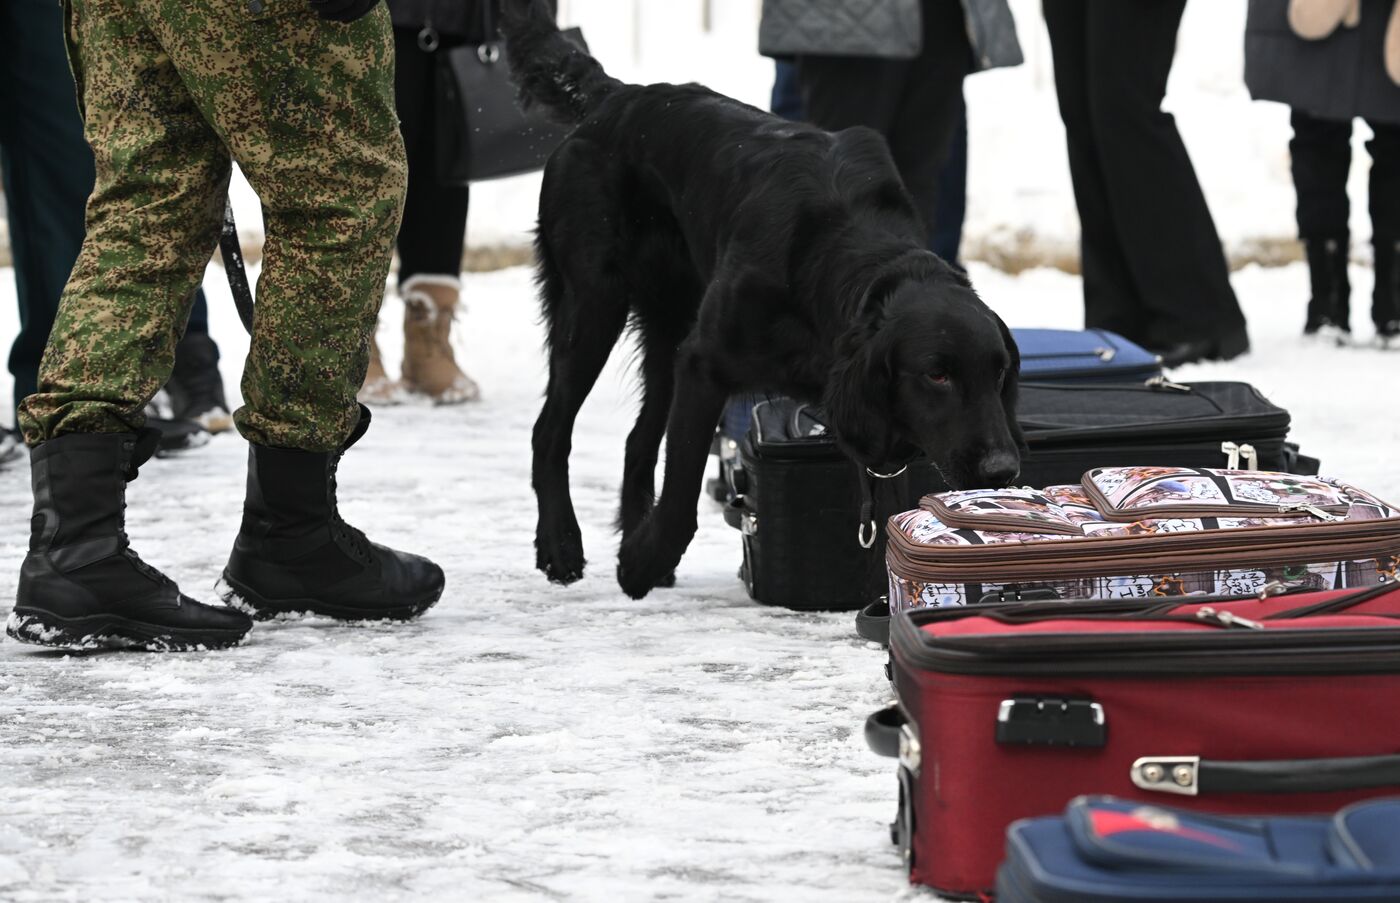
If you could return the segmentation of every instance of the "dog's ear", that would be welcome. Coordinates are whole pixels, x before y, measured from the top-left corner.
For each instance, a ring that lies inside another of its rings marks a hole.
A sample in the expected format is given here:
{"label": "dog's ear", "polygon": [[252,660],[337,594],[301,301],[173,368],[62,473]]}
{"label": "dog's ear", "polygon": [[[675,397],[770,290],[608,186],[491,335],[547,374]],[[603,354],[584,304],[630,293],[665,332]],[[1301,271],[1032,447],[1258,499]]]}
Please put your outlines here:
{"label": "dog's ear", "polygon": [[1021,361],[1018,345],[1005,323],[994,311],[993,314],[997,324],[1005,347],[1010,359],[1010,363],[1001,390],[1001,402],[1011,436],[1021,454],[1026,454],[1029,449],[1017,416],[1017,407]]}
{"label": "dog's ear", "polygon": [[883,462],[887,457],[891,444],[893,360],[888,336],[881,333],[885,315],[886,292],[883,297],[867,299],[860,314],[837,343],[835,359],[823,399],[823,408],[839,442],[867,466]]}

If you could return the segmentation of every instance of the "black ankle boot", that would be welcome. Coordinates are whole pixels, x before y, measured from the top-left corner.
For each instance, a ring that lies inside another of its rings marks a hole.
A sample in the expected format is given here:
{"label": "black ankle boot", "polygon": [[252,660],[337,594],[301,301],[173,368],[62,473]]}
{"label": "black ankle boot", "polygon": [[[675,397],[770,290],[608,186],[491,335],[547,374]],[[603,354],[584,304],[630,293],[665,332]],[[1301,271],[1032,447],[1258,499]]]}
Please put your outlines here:
{"label": "black ankle boot", "polygon": [[1374,264],[1375,282],[1372,305],[1372,316],[1376,329],[1376,341],[1380,348],[1388,350],[1400,349],[1400,241],[1378,236],[1374,240]]}
{"label": "black ankle boot", "polygon": [[226,602],[260,620],[315,614],[343,620],[408,620],[421,614],[439,600],[445,584],[443,571],[429,560],[376,545],[338,516],[336,497],[336,471],[341,455],[363,435],[369,424],[369,411],[363,408],[359,426],[339,453],[318,453],[251,445],[247,494],[242,525],[224,575]]}
{"label": "black ankle boot", "polygon": [[35,502],[29,552],[22,565],[15,606],[7,625],[7,634],[22,642],[77,649],[130,648],[158,651],[187,651],[228,647],[239,643],[252,626],[247,616],[227,609],[203,605],[181,594],[173,581],[143,562],[129,544],[124,530],[125,486],[154,451],[157,438],[154,429],[137,434],[68,434],[42,443],[31,451],[31,475]]}
{"label": "black ankle boot", "polygon": [[165,388],[170,400],[173,419],[193,421],[211,434],[225,431],[231,428],[233,423],[225,397],[222,378],[218,370],[219,354],[217,346],[208,334],[188,332],[177,345],[174,367]]}
{"label": "black ankle boot", "polygon": [[1345,345],[1350,337],[1350,288],[1348,272],[1349,239],[1345,236],[1331,238],[1306,240],[1305,245],[1310,274],[1311,292],[1304,334],[1310,336],[1319,335]]}

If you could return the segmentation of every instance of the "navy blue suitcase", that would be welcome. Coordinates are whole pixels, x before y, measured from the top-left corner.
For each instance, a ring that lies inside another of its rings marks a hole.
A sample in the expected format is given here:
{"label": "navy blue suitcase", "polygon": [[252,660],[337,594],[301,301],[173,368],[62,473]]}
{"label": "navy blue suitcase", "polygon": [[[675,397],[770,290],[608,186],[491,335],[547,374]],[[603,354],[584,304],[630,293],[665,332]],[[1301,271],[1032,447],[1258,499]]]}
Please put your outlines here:
{"label": "navy blue suitcase", "polygon": [[1104,330],[1086,330],[1082,331],[1032,328],[1011,329],[1021,353],[1021,378],[1022,382],[1085,383],[1139,383],[1163,373],[1159,356],[1114,333]]}
{"label": "navy blue suitcase", "polygon": [[1206,815],[1109,797],[1082,797],[1070,803],[1063,816],[1023,820],[1012,824],[1007,835],[1007,857],[998,874],[996,901],[1000,903],[1219,903],[1226,901],[1329,903],[1400,900],[1400,798],[1354,803],[1333,816],[1252,818]]}

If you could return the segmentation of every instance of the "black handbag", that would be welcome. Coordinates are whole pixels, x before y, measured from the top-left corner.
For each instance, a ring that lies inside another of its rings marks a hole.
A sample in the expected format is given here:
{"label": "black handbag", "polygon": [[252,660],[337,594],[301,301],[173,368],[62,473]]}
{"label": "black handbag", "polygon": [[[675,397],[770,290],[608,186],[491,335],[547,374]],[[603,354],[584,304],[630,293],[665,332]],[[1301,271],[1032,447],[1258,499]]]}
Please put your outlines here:
{"label": "black handbag", "polygon": [[[480,3],[483,13],[482,43],[451,47],[438,54],[437,80],[438,118],[436,157],[440,184],[463,184],[511,176],[539,170],[572,129],[551,120],[540,107],[522,111],[496,24],[493,1]],[[580,29],[572,28],[563,31],[565,38],[588,50]]]}

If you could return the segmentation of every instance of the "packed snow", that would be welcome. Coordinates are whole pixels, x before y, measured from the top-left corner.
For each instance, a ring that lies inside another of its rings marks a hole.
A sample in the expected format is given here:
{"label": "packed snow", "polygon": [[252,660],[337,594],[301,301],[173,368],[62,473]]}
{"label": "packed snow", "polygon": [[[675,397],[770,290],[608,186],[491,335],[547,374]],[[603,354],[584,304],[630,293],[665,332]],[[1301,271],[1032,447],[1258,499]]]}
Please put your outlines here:
{"label": "packed snow", "polygon": [[[913,898],[886,829],[896,806],[893,766],[864,747],[862,720],[889,698],[879,649],[855,638],[851,614],[797,614],[752,603],[737,578],[740,544],[711,501],[700,501],[700,531],[679,570],[677,587],[634,602],[613,582],[611,519],[636,392],[620,349],[579,418],[573,459],[573,490],[591,564],[587,578],[572,587],[551,586],[533,568],[529,433],[545,378],[530,273],[521,269],[468,277],[458,353],[486,395],[482,404],[436,409],[420,405],[377,410],[373,428],[342,466],[343,511],[376,538],[434,556],[449,575],[444,601],[417,624],[349,628],[322,621],[257,626],[243,648],[213,654],[68,656],[0,642],[0,898],[16,901],[106,899],[856,900]],[[1391,384],[1400,356],[1304,345],[1299,336],[1307,274],[1300,266],[1236,273],[1257,351],[1238,362],[1181,369],[1176,377],[1248,379],[1295,414],[1295,437],[1333,473],[1400,501],[1400,476],[1392,465],[1400,424],[1380,387]],[[234,434],[187,454],[150,463],[130,489],[129,529],[137,550],[207,602],[237,527],[246,447]],[[971,274],[986,299],[1015,325],[1078,326],[1079,280],[1052,270],[1009,276],[976,265]],[[13,465],[0,473],[0,599],[11,599],[27,539],[28,468]],[[218,267],[205,280],[231,391],[246,344]],[[392,371],[399,353],[401,306],[388,302],[381,336]],[[0,336],[15,328],[13,272],[0,269]],[[1370,270],[1352,270],[1359,298],[1370,288]]]}
{"label": "packed snow", "polygon": [[[616,539],[610,528],[636,391],[620,348],[579,418],[572,464],[574,496],[590,560],[589,576],[572,587],[551,586],[533,568],[529,436],[545,379],[531,275],[518,269],[468,277],[456,346],[485,401],[452,409],[413,405],[376,410],[374,427],[341,467],[342,511],[377,539],[432,556],[448,571],[442,604],[413,625],[348,627],[321,620],[257,626],[245,647],[213,654],[71,656],[0,642],[0,899],[18,901],[106,899],[821,900],[935,899],[908,886],[886,827],[896,808],[893,765],[866,750],[862,720],[889,699],[880,650],[855,638],[851,614],[797,614],[752,603],[736,576],[740,543],[709,500],[700,501],[700,530],[671,588],[639,602],[623,597],[612,578]],[[1400,502],[1394,455],[1400,432],[1390,392],[1400,355],[1302,343],[1307,271],[1299,265],[1235,273],[1256,349],[1240,361],[1180,369],[1177,379],[1245,379],[1294,413],[1294,437],[1332,473]],[[1168,104],[1177,114],[1227,245],[1293,234],[1284,109],[1249,103],[1239,79],[1243,4],[1189,4]],[[995,244],[998,235],[1072,246],[1076,226],[1038,2],[1014,0],[1029,63],[968,81],[973,140],[968,238]],[[753,52],[754,0],[712,0],[706,33],[699,0],[564,0],[564,19],[581,24],[608,67],[627,79],[697,80],[761,104],[772,67]],[[151,462],[130,489],[129,532],[141,553],[207,602],[238,525],[246,449],[234,434],[185,455]],[[1082,318],[1078,278],[1046,269],[1013,276],[974,263],[974,284],[1013,325],[1079,327]],[[474,242],[519,242],[530,225],[537,182],[528,177],[476,189],[470,231]],[[11,600],[28,537],[28,470],[20,461],[0,470],[0,600]],[[218,267],[205,280],[232,401],[247,345]],[[380,337],[392,373],[401,352],[401,305],[388,300]],[[0,269],[0,344],[17,328],[13,271]],[[1352,268],[1358,337],[1366,340],[1370,269]],[[241,225],[250,236],[260,230],[254,199],[240,189]],[[1356,236],[1369,235],[1357,204]],[[1364,152],[1352,182],[1364,185]]]}

